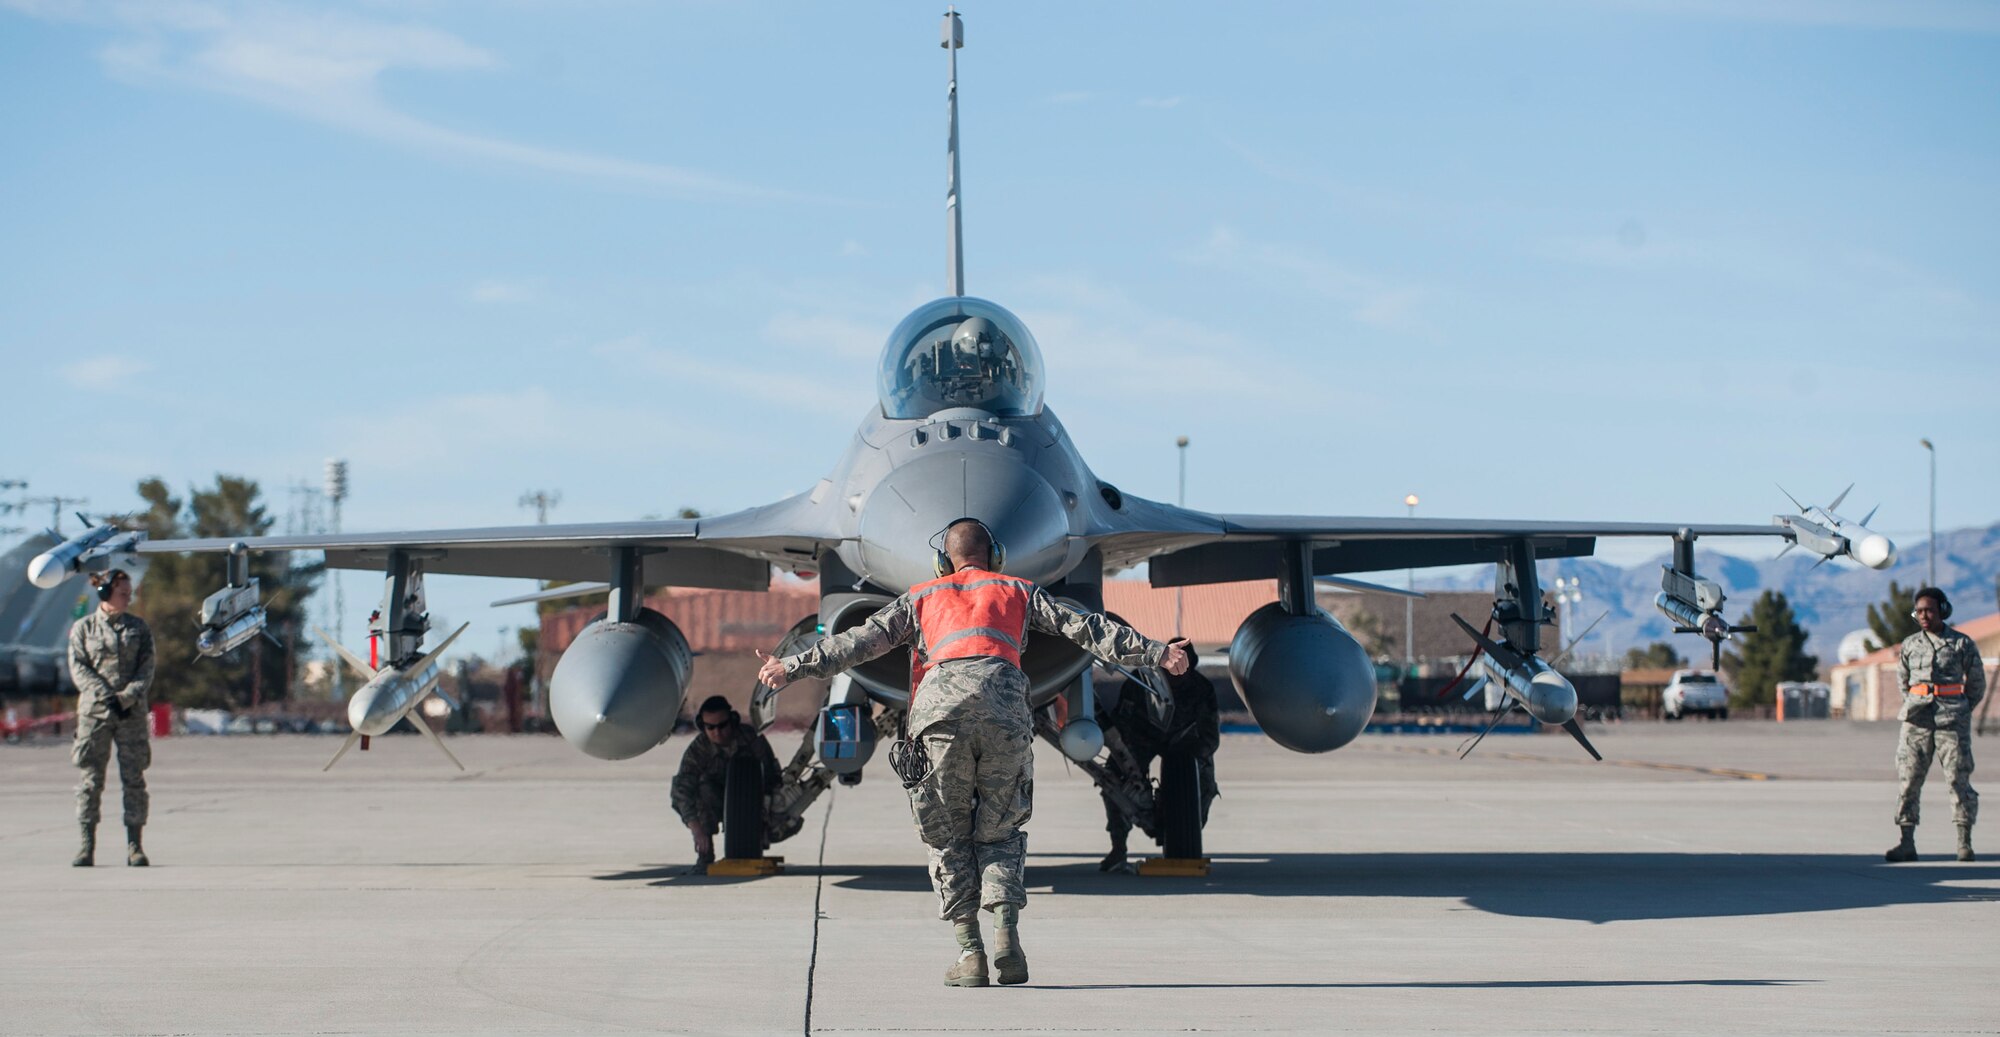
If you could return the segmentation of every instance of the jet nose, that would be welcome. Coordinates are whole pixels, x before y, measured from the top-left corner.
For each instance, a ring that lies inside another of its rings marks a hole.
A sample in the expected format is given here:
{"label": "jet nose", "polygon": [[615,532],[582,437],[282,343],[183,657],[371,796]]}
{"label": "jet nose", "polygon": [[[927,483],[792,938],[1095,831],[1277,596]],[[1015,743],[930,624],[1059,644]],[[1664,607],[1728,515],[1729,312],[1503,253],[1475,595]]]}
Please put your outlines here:
{"label": "jet nose", "polygon": [[384,715],[386,681],[379,676],[365,684],[353,694],[347,705],[347,716],[352,729],[361,734],[372,736],[386,734],[389,718]]}
{"label": "jet nose", "polygon": [[897,591],[933,578],[933,546],[939,533],[951,522],[965,516],[984,522],[1005,550],[1004,572],[1042,584],[1062,576],[1070,562],[1069,515],[1056,489],[1008,449],[988,444],[968,444],[968,448],[917,457],[898,466],[876,487],[864,505],[860,525],[860,550],[865,574],[875,583]]}

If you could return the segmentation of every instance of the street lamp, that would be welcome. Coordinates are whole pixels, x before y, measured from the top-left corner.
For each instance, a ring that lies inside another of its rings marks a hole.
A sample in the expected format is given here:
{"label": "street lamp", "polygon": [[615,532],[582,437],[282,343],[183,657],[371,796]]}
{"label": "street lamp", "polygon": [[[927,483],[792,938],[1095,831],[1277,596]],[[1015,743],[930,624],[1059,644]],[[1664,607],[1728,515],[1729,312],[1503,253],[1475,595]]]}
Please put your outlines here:
{"label": "street lamp", "polygon": [[[1405,676],[1408,677],[1414,663],[1413,621],[1414,605],[1414,598],[1405,597],[1406,620],[1405,627]],[[1408,516],[1413,518],[1416,506],[1420,503],[1418,495],[1411,493],[1404,498]],[[1406,589],[1414,592],[1414,568],[1406,569]]]}
{"label": "street lamp", "polygon": [[[1187,451],[1190,441],[1189,436],[1181,435],[1176,438],[1178,457],[1179,473],[1177,499],[1177,506],[1185,507]],[[1175,596],[1174,637],[1182,637],[1183,599],[1183,588],[1177,586]]]}
{"label": "street lamp", "polygon": [[1928,574],[1926,586],[1937,587],[1935,571],[1936,545],[1936,525],[1935,521],[1936,503],[1936,458],[1934,444],[1926,437],[1920,439],[1920,445],[1925,448],[1929,456],[1930,478],[1929,525],[1929,540],[1927,549],[1928,563]]}

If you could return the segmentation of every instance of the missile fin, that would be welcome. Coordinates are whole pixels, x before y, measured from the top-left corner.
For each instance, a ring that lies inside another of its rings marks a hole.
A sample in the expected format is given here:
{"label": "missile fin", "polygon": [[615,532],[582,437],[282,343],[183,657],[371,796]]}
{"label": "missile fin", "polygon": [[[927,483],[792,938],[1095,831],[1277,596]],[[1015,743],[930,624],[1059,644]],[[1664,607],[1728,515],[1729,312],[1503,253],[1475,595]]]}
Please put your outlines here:
{"label": "missile fin", "polygon": [[344,661],[366,681],[374,678],[378,671],[368,666],[320,627],[314,626],[314,630],[335,652]]}
{"label": "missile fin", "polygon": [[1855,483],[1851,483],[1824,509],[1830,513],[1836,511],[1844,500],[1854,487]]}
{"label": "missile fin", "polygon": [[350,733],[333,756],[323,768],[323,772],[329,771],[334,764],[363,736],[358,731]]}
{"label": "missile fin", "polygon": [[1872,507],[1868,513],[1859,521],[1859,525],[1866,527],[1880,508],[1879,502],[1876,506]]}
{"label": "missile fin", "polygon": [[1803,514],[1807,509],[1796,497],[1792,495],[1779,484],[1776,486],[1791,502],[1797,510]]}
{"label": "missile fin", "polygon": [[1510,697],[1491,722],[1460,751],[1459,758],[1463,760],[1515,708],[1515,700]]}
{"label": "missile fin", "polygon": [[1574,716],[1561,726],[1567,732],[1596,760],[1601,762],[1603,758],[1586,737],[1578,720]]}
{"label": "missile fin", "polygon": [[421,673],[424,668],[430,664],[456,640],[469,626],[469,622],[463,624],[434,649],[425,655],[410,667],[407,672],[414,673]]}
{"label": "missile fin", "polygon": [[407,716],[408,720],[423,734],[461,771],[465,770],[464,766],[444,744],[441,738],[421,716]]}

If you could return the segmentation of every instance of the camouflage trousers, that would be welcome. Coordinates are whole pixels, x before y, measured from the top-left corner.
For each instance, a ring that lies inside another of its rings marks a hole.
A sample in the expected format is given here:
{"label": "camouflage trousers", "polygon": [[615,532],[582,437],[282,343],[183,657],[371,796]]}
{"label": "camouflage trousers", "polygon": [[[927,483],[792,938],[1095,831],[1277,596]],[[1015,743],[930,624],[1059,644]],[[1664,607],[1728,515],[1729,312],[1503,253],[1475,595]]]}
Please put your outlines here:
{"label": "camouflage trousers", "polygon": [[115,748],[123,791],[123,819],[126,826],[143,826],[148,820],[149,800],[144,774],[151,761],[148,714],[142,709],[136,709],[126,718],[80,715],[72,752],[72,763],[83,771],[82,781],[77,788],[77,818],[81,824],[94,826],[100,822],[100,807],[109,761]]}
{"label": "camouflage trousers", "polygon": [[1021,829],[1031,816],[1033,787],[1032,730],[1025,724],[995,723],[986,717],[939,721],[924,729],[918,739],[933,769],[910,791],[913,813],[921,838],[929,848],[929,873],[940,901],[940,919],[951,920],[973,917],[979,908],[991,909],[1002,904],[1025,906],[1025,834]]}
{"label": "camouflage trousers", "polygon": [[1970,825],[1976,822],[1979,797],[1969,781],[1974,768],[1972,751],[1970,717],[1962,717],[1958,722],[1942,728],[1932,728],[1906,722],[1902,724],[1896,757],[1900,786],[1896,824],[1913,826],[1919,823],[1921,790],[1934,757],[1949,779],[1954,799],[1954,824]]}

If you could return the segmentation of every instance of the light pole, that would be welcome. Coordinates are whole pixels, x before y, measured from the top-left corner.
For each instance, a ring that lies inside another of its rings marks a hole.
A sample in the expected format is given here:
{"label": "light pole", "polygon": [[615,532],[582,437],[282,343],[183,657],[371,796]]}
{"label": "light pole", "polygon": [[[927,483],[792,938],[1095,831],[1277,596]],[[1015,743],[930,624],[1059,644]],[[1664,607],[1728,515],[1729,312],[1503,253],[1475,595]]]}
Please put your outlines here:
{"label": "light pole", "polygon": [[[1185,499],[1187,464],[1187,449],[1190,443],[1189,436],[1181,435],[1176,438],[1179,472],[1177,498],[1177,506],[1185,507]],[[1176,586],[1175,597],[1174,635],[1177,638],[1182,636],[1183,602],[1184,589]]]}
{"label": "light pole", "polygon": [[1926,587],[1937,587],[1935,574],[1936,534],[1935,514],[1936,510],[1936,458],[1934,444],[1926,437],[1920,439],[1920,443],[1926,450],[1929,456],[1930,477],[1929,498],[1929,540],[1927,548],[1928,572]]}
{"label": "light pole", "polygon": [[[1414,664],[1413,620],[1414,606],[1414,598],[1405,597],[1405,677],[1409,676]],[[1418,495],[1411,493],[1404,498],[1408,516],[1413,518],[1416,506],[1420,503]],[[1406,569],[1406,589],[1414,592],[1414,568]]]}

